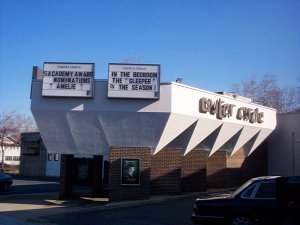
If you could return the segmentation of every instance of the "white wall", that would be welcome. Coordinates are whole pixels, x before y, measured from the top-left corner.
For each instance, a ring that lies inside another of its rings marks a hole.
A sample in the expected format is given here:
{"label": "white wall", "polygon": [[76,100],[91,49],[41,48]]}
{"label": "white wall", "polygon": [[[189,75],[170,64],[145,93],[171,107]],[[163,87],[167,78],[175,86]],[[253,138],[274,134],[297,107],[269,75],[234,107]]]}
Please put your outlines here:
{"label": "white wall", "polygon": [[[46,176],[54,176],[59,177],[60,175],[60,163],[61,159],[60,154],[54,154],[50,153],[51,154],[47,154],[46,167]],[[56,155],[56,157],[54,156]]]}
{"label": "white wall", "polygon": [[[190,127],[195,127],[187,143],[181,143],[186,154],[217,129],[221,128],[214,145],[209,148],[211,154],[218,150],[236,134],[240,134],[230,151],[235,152],[250,140],[254,140],[249,151],[250,153],[272,132],[276,125],[276,110],[214,93],[175,83],[165,83],[160,85],[160,100],[132,99],[107,99],[107,80],[96,80],[95,85],[95,94],[93,98],[41,97],[42,81],[33,79],[32,88],[32,94],[31,109],[44,142],[49,153],[72,154],[90,154],[95,155],[100,154],[107,158],[110,146],[131,147],[151,147],[154,155],[178,137]],[[215,101],[221,98],[223,103],[235,105],[233,116],[219,119],[214,115],[199,112],[199,100],[204,97]],[[239,107],[245,107],[253,109],[257,108],[264,113],[263,123],[251,123],[246,120],[236,118],[236,114]]]}
{"label": "white wall", "polygon": [[[16,147],[12,146],[13,147],[5,147],[6,149],[4,152],[4,163],[8,165],[19,165],[20,163],[20,147]],[[2,159],[2,151],[0,151],[0,159]],[[7,160],[7,157],[9,157],[9,160]]]}
{"label": "white wall", "polygon": [[[269,140],[268,165],[269,163],[269,175],[281,175],[283,176],[300,175],[300,113],[291,113],[287,114],[282,114],[278,115],[278,123],[277,127],[271,136]],[[293,132],[294,134],[294,141],[293,138]]]}

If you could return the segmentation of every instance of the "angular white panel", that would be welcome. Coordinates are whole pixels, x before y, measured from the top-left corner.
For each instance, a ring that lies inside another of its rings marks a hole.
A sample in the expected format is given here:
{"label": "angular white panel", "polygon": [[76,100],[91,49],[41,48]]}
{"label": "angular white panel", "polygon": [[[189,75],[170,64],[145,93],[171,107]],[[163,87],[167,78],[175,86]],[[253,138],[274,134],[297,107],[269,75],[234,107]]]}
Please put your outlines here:
{"label": "angular white panel", "polygon": [[230,156],[232,156],[243,146],[252,138],[260,131],[260,128],[256,127],[248,126],[244,126],[240,135],[237,142],[236,143],[234,149],[232,151]]}
{"label": "angular white panel", "polygon": [[166,113],[142,113],[120,112],[103,112],[98,114],[99,122],[109,146],[128,147],[149,147],[156,146],[152,143],[158,143],[159,139],[160,140],[170,115]]}
{"label": "angular white panel", "polygon": [[77,106],[70,110],[73,111],[83,111],[84,109],[84,104],[81,104]]}
{"label": "angular white panel", "polygon": [[[261,106],[241,100],[237,100],[229,96],[221,95],[176,83],[161,83],[160,88],[160,99],[156,101],[149,100],[117,99],[107,99],[107,80],[95,81],[95,94],[93,99],[79,98],[45,98],[41,96],[42,82],[34,79],[32,85],[31,109],[46,146],[49,153],[74,154],[96,154],[109,155],[110,146],[133,147],[150,147],[156,153],[166,146],[175,139],[182,143],[175,143],[184,149],[186,154],[207,138],[208,145],[211,150],[210,156],[225,144],[229,145],[233,154],[243,146],[250,153],[269,135],[276,125],[276,110]],[[199,102],[202,98],[210,99],[215,105],[217,100],[226,104],[235,105],[232,109],[232,116],[220,121],[215,114],[199,112]],[[263,115],[263,122],[250,124],[248,120],[235,118],[239,109],[257,110]]]}
{"label": "angular white panel", "polygon": [[109,147],[106,137],[98,118],[98,114],[95,112],[73,112],[75,111],[66,113],[66,117],[69,126],[71,135],[77,149],[83,153],[89,154],[99,152],[103,155]]}
{"label": "angular white panel", "polygon": [[243,125],[230,123],[223,123],[223,124],[216,140],[213,146],[209,155],[210,156],[214,153],[221,147],[231,138],[238,132],[242,129]]}
{"label": "angular white panel", "polygon": [[207,119],[199,118],[195,127],[194,131],[186,148],[184,154],[185,155],[193,149],[200,143],[208,136],[218,128],[223,122],[219,120],[211,120]]}
{"label": "angular white panel", "polygon": [[193,117],[176,114],[171,114],[166,125],[159,141],[155,149],[153,154],[157,153],[178,136],[185,130],[195,122],[196,122],[197,118]]}
{"label": "angular white panel", "polygon": [[58,112],[49,110],[35,110],[33,113],[34,117],[40,118],[37,121],[37,125],[42,137],[43,141],[47,148],[48,153],[74,154],[79,154],[80,152],[76,147],[70,128],[69,123],[66,117],[67,112],[61,111]]}
{"label": "angular white panel", "polygon": [[248,155],[249,156],[263,141],[271,134],[273,130],[271,129],[261,129],[261,130],[258,135],[258,136],[255,141]]}

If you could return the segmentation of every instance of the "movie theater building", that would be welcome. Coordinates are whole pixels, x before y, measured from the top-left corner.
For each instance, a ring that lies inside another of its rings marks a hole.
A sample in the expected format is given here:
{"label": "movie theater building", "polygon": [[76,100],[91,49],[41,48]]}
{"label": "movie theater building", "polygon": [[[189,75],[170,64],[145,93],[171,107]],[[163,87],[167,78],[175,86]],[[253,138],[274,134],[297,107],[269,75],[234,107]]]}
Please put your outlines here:
{"label": "movie theater building", "polygon": [[66,198],[71,195],[74,177],[78,176],[78,170],[74,170],[76,158],[88,156],[91,163],[87,171],[91,184],[92,194],[96,196],[101,194],[106,173],[110,200],[115,201],[130,199],[147,199],[152,194],[178,194],[179,192],[202,191],[207,188],[236,186],[250,177],[267,174],[267,152],[265,140],[276,127],[276,110],[252,103],[250,99],[225,93],[214,93],[174,82],[160,82],[160,65],[144,64],[109,64],[107,79],[99,80],[94,79],[96,66],[92,63],[44,63],[43,70],[34,66],[31,95],[31,109],[43,141],[49,154],[60,154],[60,198]]}

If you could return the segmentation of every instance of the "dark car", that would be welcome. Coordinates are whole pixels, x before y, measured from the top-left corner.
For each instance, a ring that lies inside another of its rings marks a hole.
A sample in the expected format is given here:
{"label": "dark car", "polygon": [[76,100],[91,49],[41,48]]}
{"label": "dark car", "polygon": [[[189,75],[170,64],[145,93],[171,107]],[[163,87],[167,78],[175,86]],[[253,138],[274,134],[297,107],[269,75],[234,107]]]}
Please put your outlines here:
{"label": "dark car", "polygon": [[194,224],[220,224],[233,225],[276,224],[300,224],[299,216],[300,210],[300,177],[259,177],[251,179],[231,194],[207,198],[198,198],[193,205],[194,211],[191,217]]}
{"label": "dark car", "polygon": [[6,174],[2,172],[0,172],[0,191],[7,191],[10,185],[12,185],[13,181],[11,176]]}

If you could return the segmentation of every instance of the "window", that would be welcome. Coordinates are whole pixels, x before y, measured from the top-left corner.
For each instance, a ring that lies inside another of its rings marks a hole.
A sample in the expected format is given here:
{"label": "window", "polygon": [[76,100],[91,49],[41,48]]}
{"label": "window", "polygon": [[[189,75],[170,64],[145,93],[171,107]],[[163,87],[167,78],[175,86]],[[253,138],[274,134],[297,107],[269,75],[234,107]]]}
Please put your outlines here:
{"label": "window", "polygon": [[12,156],[5,156],[5,160],[8,161],[12,161],[12,159],[13,161]]}
{"label": "window", "polygon": [[244,198],[251,198],[253,195],[254,190],[255,190],[257,185],[255,184],[252,185],[244,191],[244,192],[241,197]]}
{"label": "window", "polygon": [[58,161],[59,159],[59,154],[54,154],[54,161]]}
{"label": "window", "polygon": [[13,156],[13,159],[11,160],[16,161],[20,161],[20,156]]}
{"label": "window", "polygon": [[276,183],[274,182],[262,182],[259,186],[259,187],[255,195],[255,198],[274,199],[276,198]]}
{"label": "window", "polygon": [[26,142],[25,143],[25,149],[24,147],[23,152],[22,154],[27,155],[39,155],[40,153],[40,142],[38,141],[28,141]]}
{"label": "window", "polygon": [[53,159],[53,154],[48,154],[48,161],[52,161]]}
{"label": "window", "polygon": [[59,161],[59,154],[56,153],[56,154],[49,153],[48,156],[48,161],[54,161],[52,160],[56,161]]}

